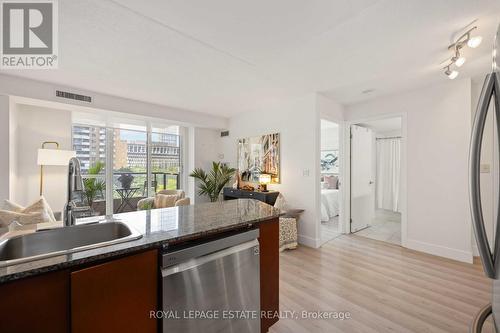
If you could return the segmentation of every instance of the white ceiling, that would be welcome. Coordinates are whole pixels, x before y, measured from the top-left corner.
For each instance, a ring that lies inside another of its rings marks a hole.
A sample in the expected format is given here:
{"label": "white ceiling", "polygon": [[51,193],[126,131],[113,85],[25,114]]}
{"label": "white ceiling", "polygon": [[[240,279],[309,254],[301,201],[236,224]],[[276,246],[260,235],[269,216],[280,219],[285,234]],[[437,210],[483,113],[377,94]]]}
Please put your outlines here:
{"label": "white ceiling", "polygon": [[[169,0],[81,0],[77,1],[59,1],[59,69],[51,71],[8,71],[9,74],[160,104],[226,116],[262,108],[270,101],[288,96],[320,92],[345,104],[447,80],[442,72],[440,63],[448,57],[447,46],[463,27],[478,18],[478,33],[486,38],[480,48],[466,51],[469,59],[461,76],[473,75],[488,70],[491,39],[500,18],[500,1],[496,0],[349,0],[266,0]],[[361,94],[365,89],[376,89],[371,94]]]}

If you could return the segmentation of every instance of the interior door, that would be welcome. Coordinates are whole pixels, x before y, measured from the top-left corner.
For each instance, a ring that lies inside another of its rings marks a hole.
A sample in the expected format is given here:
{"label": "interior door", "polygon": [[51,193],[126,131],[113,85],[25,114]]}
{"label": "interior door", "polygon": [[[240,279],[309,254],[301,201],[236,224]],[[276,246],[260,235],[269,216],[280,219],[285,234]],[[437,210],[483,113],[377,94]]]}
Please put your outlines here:
{"label": "interior door", "polygon": [[374,136],[371,129],[355,125],[351,125],[351,220],[350,231],[355,232],[367,227],[373,218],[374,214],[374,191],[373,168],[373,156]]}

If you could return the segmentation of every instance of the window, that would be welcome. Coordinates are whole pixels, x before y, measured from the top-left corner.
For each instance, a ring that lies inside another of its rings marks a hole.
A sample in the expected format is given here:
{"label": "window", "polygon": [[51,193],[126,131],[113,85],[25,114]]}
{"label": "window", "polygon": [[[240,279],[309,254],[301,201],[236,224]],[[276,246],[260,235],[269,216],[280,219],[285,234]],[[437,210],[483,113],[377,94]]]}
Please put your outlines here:
{"label": "window", "polygon": [[[80,161],[85,181],[89,188],[81,198],[81,205],[91,205],[92,214],[101,215],[135,210],[138,200],[152,195],[159,190],[180,188],[180,183],[182,167],[180,130],[178,126],[155,127],[148,131],[145,126],[130,126],[113,123],[112,127],[89,125],[74,123],[72,131],[73,147]],[[94,190],[93,185],[98,188],[97,194],[89,198],[89,194]],[[113,165],[111,170],[106,170],[106,161],[110,161]],[[109,185],[110,190],[103,189],[103,183]],[[98,179],[93,181],[88,179]]]}

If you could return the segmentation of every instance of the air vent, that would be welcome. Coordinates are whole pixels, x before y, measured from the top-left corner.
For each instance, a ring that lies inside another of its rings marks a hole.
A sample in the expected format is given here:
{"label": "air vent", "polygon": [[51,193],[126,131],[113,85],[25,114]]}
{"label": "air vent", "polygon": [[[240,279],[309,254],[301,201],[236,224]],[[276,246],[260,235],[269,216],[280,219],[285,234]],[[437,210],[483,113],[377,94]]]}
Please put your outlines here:
{"label": "air vent", "polygon": [[221,137],[224,137],[229,136],[229,131],[222,131],[221,133]]}
{"label": "air vent", "polygon": [[76,100],[84,102],[90,103],[93,101],[92,100],[91,96],[87,96],[63,91],[56,90],[56,97],[64,98],[69,99]]}

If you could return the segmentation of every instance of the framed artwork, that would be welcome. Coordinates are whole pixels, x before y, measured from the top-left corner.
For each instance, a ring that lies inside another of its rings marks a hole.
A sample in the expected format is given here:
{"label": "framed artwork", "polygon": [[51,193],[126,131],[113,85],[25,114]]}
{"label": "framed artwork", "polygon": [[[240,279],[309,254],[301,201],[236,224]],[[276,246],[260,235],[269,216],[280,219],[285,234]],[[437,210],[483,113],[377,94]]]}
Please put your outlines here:
{"label": "framed artwork", "polygon": [[247,182],[258,183],[260,173],[271,174],[271,184],[275,184],[280,183],[280,133],[274,133],[253,137],[238,139],[238,170],[240,178],[243,182]]}
{"label": "framed artwork", "polygon": [[339,173],[339,169],[338,150],[322,150],[320,154],[321,166],[321,172],[324,173]]}

